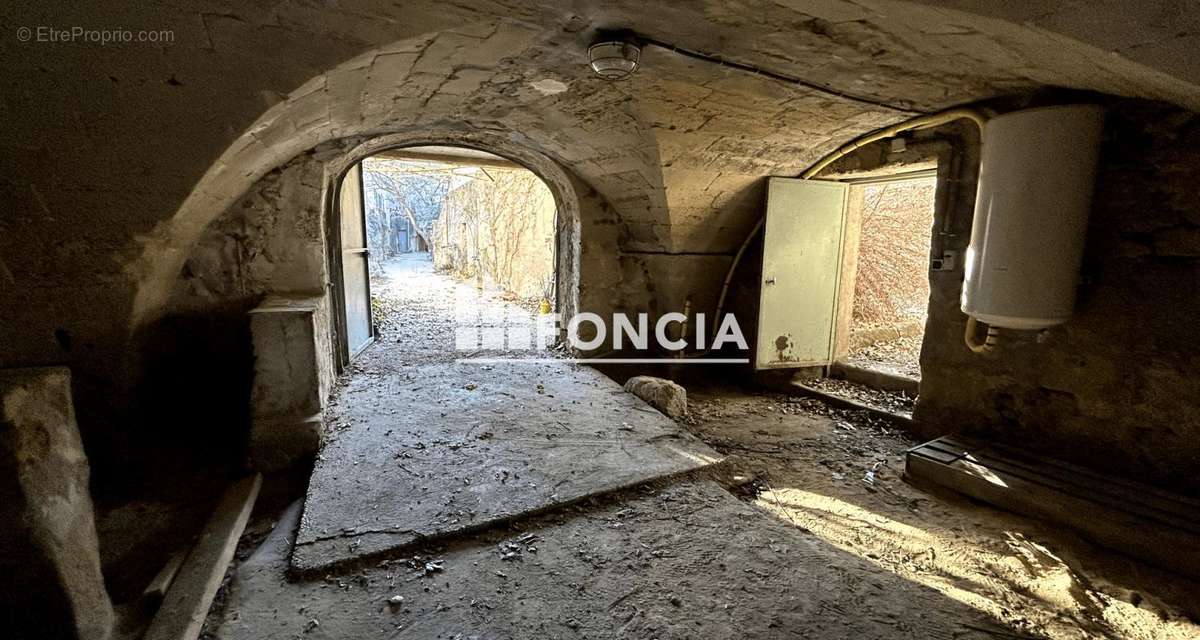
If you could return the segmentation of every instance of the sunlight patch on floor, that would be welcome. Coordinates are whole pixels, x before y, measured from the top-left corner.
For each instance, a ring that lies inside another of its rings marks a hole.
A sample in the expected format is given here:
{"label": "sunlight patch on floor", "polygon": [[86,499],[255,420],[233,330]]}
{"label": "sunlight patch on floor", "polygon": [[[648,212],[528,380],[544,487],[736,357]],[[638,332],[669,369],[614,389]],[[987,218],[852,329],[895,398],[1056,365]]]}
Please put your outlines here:
{"label": "sunlight patch on floor", "polygon": [[925,586],[983,612],[1016,631],[1054,638],[1115,637],[1152,640],[1196,638],[1197,626],[1182,622],[1165,622],[1154,613],[1094,589],[1058,555],[1019,532],[1006,531],[1004,540],[973,535],[960,529],[942,530],[913,526],[832,497],[794,488],[774,488],[760,493],[755,503],[779,518],[808,531],[837,548],[860,557],[892,573]]}

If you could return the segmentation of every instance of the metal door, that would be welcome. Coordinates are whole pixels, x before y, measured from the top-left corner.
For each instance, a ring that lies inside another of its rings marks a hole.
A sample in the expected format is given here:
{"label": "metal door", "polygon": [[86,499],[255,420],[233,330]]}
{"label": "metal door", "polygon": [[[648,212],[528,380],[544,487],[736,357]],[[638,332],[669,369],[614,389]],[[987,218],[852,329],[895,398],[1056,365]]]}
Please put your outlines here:
{"label": "metal door", "polygon": [[342,181],[339,193],[339,205],[343,294],[345,309],[346,333],[348,353],[351,358],[361,352],[373,339],[370,302],[368,252],[366,234],[366,224],[363,203],[361,164],[356,164],[346,174]]}
{"label": "metal door", "polygon": [[834,337],[842,260],[848,186],[837,182],[782,178],[769,178],[768,188],[756,354],[756,369],[791,368],[828,365],[833,361]]}

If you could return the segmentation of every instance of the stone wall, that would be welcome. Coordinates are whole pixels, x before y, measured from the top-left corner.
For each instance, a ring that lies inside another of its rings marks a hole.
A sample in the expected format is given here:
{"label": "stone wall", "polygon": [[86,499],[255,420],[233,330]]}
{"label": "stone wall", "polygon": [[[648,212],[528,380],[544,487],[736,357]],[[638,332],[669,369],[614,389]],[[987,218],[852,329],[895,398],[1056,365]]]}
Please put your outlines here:
{"label": "stone wall", "polygon": [[488,169],[486,173],[479,172],[466,182],[449,190],[431,234],[435,267],[453,272],[460,277],[474,277],[479,275],[521,298],[554,300],[556,206],[552,194],[535,174],[521,170]]}
{"label": "stone wall", "polygon": [[[201,239],[191,250],[178,277],[167,313],[155,325],[159,330],[147,338],[147,368],[155,373],[137,395],[156,400],[141,413],[145,419],[165,416],[183,406],[193,407],[193,418],[176,419],[169,439],[151,438],[161,444],[190,443],[205,450],[219,449],[222,456],[240,459],[249,427],[253,356],[247,313],[269,295],[326,296],[328,270],[322,200],[337,163],[363,140],[349,139],[327,143],[300,155],[265,176],[204,231]],[[574,214],[558,216],[559,233],[554,236],[556,206],[547,185],[530,172],[509,172],[535,182],[542,192],[540,221],[551,226],[547,241],[560,243],[546,249],[542,268],[566,265],[578,254],[578,268],[563,270],[558,305],[577,297],[580,308],[606,315],[629,304],[617,292],[624,286],[644,297],[649,287],[640,273],[625,278],[611,266],[620,262],[619,240],[626,234],[608,204],[590,187],[568,172],[558,192],[575,201],[569,205]],[[317,337],[322,353],[333,353],[329,315],[320,313]],[[322,358],[323,377],[332,376],[333,360]],[[442,132],[447,142],[470,140]],[[204,407],[195,408],[196,398],[204,397]]]}
{"label": "stone wall", "polygon": [[168,308],[174,313],[209,307],[216,303],[253,307],[267,292],[309,294],[324,292],[327,280],[325,231],[321,208],[321,196],[324,182],[325,160],[344,149],[342,144],[330,143],[295,158],[260,179],[243,197],[207,228],[189,254],[180,273]]}
{"label": "stone wall", "polygon": [[[385,132],[457,125],[524,144],[564,166],[597,215],[581,219],[582,233],[603,240],[580,248],[580,304],[644,310],[678,310],[686,298],[713,300],[720,287],[716,277],[757,214],[763,175],[794,175],[825,152],[860,134],[928,111],[1051,85],[1170,100],[1196,108],[1200,66],[1194,60],[1196,6],[1050,1],[1033,13],[1018,4],[959,0],[833,0],[795,5],[770,1],[649,3],[621,0],[596,6],[534,0],[451,4],[422,0],[394,3],[354,0],[349,11],[301,3],[240,4],[201,0],[190,3],[144,3],[121,8],[122,28],[172,31],[175,40],[159,45],[0,41],[10,78],[0,122],[0,154],[6,159],[0,194],[9,207],[0,222],[0,365],[62,364],[72,367],[83,436],[90,449],[155,412],[133,406],[160,370],[145,368],[147,354],[169,366],[175,344],[189,360],[228,351],[228,361],[171,380],[180,402],[201,395],[185,391],[208,372],[243,369],[244,334],[227,344],[203,335],[235,335],[220,314],[173,312],[177,277],[209,287],[212,274],[183,265],[216,220],[271,172],[325,142]],[[640,71],[628,83],[605,83],[587,69],[584,51],[600,28],[631,24],[663,41],[800,79],[794,84],[735,70],[661,48],[647,48]],[[0,5],[5,24],[108,27],[112,10],[90,2]],[[547,79],[567,88],[558,94],[543,91]],[[147,433],[167,431],[149,422]]]}
{"label": "stone wall", "polygon": [[[1200,492],[1200,412],[1194,400],[1200,393],[1200,381],[1194,374],[1200,352],[1200,337],[1187,329],[1200,312],[1200,299],[1196,295],[1200,270],[1200,208],[1193,194],[1200,176],[1200,119],[1194,114],[1162,105],[1133,101],[1110,102],[1076,314],[1070,321],[1043,334],[1005,331],[1000,350],[984,356],[971,353],[963,344],[965,317],[959,309],[963,267],[930,273],[931,296],[922,357],[922,384],[915,414],[917,431],[926,438],[955,432],[993,438],[1126,476],[1150,481],[1177,491]],[[978,163],[978,138],[970,126],[953,125],[914,135],[905,154],[887,154],[885,145],[872,145],[837,167],[838,171],[853,171],[940,156],[939,207],[934,230],[947,223],[948,235],[931,239],[962,255],[970,236]],[[958,176],[948,181],[952,155],[958,155]]]}
{"label": "stone wall", "polygon": [[[108,434],[117,450],[105,459],[109,462],[155,448],[237,465],[242,464],[251,415],[250,402],[254,363],[249,313],[268,295],[325,296],[327,278],[325,234],[321,208],[325,160],[344,149],[341,143],[329,143],[295,158],[265,176],[206,229],[183,263],[165,313],[140,335],[140,367],[146,374],[133,392],[134,408],[132,427]],[[322,312],[318,337],[328,344],[329,317]],[[322,359],[323,377],[333,377],[331,359]]]}
{"label": "stone wall", "polygon": [[[820,177],[889,172],[936,159],[939,173],[936,216],[930,241],[934,257],[944,249],[958,252],[959,259],[953,270],[930,271],[930,302],[921,359],[922,381],[914,415],[917,434],[929,438],[952,433],[992,438],[1178,491],[1200,494],[1200,411],[1195,403],[1200,383],[1193,373],[1200,362],[1200,338],[1186,330],[1200,311],[1200,299],[1195,294],[1200,278],[1200,205],[1193,194],[1200,176],[1200,115],[1155,102],[1107,99],[1109,109],[1075,315],[1069,322],[1043,333],[1004,331],[1000,350],[981,356],[968,350],[963,341],[966,318],[959,307],[963,275],[961,258],[970,239],[979,159],[978,133],[971,124],[953,124],[908,135],[907,151],[889,154],[887,142],[865,147],[834,166]],[[1001,111],[1038,105],[1014,102],[1000,105]],[[741,302],[754,308],[747,284]]]}

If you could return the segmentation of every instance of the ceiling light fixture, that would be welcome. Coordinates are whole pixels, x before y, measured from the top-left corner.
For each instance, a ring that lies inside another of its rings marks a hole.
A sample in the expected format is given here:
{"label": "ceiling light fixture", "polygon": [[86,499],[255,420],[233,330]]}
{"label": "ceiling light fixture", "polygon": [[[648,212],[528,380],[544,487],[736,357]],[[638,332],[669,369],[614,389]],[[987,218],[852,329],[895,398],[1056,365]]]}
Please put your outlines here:
{"label": "ceiling light fixture", "polygon": [[590,66],[597,75],[607,80],[613,81],[625,79],[632,75],[639,65],[641,48],[632,38],[621,34],[606,34],[588,48],[588,57]]}

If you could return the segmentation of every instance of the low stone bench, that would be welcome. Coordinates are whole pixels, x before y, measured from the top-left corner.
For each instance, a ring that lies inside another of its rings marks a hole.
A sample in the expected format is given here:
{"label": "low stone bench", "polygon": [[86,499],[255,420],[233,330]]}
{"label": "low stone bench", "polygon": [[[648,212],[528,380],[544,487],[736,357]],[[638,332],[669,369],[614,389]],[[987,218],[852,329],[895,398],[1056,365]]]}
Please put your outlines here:
{"label": "low stone bench", "polygon": [[312,457],[320,447],[322,432],[322,414],[333,380],[332,352],[330,348],[328,306],[324,297],[297,297],[271,296],[249,313],[255,363],[251,399],[252,421],[249,448],[250,463],[261,472],[278,470]]}

